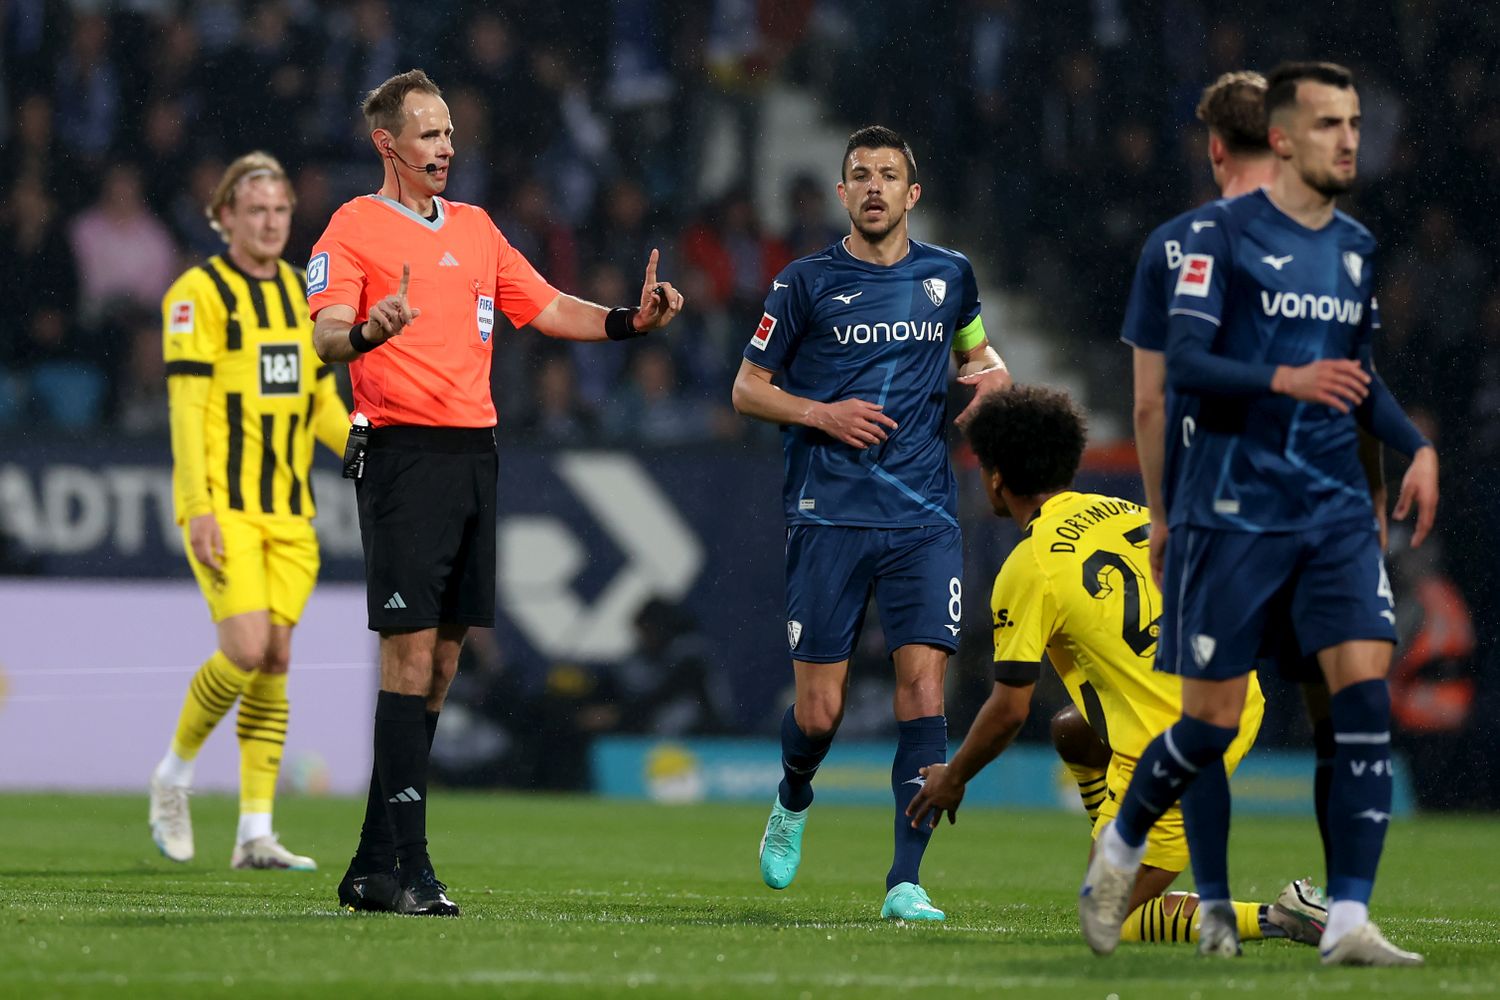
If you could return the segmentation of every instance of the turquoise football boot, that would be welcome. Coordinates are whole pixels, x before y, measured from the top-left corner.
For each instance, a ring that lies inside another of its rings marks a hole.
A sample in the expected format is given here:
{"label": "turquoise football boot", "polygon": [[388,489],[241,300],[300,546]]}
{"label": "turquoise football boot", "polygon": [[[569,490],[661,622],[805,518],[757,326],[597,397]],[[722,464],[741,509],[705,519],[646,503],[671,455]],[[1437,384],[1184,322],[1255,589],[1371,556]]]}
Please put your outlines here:
{"label": "turquoise football boot", "polygon": [[777,890],[783,889],[791,884],[800,865],[803,834],[809,810],[794,812],[783,807],[777,796],[761,841],[759,857],[761,874],[766,885]]}
{"label": "turquoise football boot", "polygon": [[881,912],[881,918],[908,921],[944,921],[945,913],[934,906],[924,888],[918,884],[902,881],[888,891]]}

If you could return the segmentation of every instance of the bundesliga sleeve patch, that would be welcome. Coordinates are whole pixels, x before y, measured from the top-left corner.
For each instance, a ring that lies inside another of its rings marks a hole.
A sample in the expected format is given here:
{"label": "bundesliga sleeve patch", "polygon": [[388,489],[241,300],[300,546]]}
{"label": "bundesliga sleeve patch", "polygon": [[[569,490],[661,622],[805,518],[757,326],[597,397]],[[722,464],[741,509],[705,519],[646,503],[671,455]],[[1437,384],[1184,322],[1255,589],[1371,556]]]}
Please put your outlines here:
{"label": "bundesliga sleeve patch", "polygon": [[328,282],[329,256],[327,252],[320,252],[312,257],[308,265],[306,273],[307,283],[307,294],[310,296],[323,291],[327,288]]}
{"label": "bundesliga sleeve patch", "polygon": [[753,346],[762,351],[766,351],[771,336],[779,320],[767,312],[762,317],[751,342]]}
{"label": "bundesliga sleeve patch", "polygon": [[1207,297],[1209,293],[1214,260],[1212,256],[1204,254],[1188,254],[1183,258],[1174,294]]}
{"label": "bundesliga sleeve patch", "polygon": [[192,333],[194,325],[194,304],[190,301],[181,301],[171,303],[169,310],[168,333],[173,334]]}

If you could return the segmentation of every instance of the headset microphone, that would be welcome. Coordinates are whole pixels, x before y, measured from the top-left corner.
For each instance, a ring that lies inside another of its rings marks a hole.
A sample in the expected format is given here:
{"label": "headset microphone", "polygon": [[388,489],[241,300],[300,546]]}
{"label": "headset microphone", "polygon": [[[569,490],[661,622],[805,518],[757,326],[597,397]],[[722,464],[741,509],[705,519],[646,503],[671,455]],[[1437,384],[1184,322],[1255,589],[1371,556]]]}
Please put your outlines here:
{"label": "headset microphone", "polygon": [[410,169],[415,170],[422,170],[429,174],[435,173],[438,169],[438,165],[434,162],[430,162],[419,168],[407,161],[397,153],[389,144],[384,147],[387,155],[398,160]]}

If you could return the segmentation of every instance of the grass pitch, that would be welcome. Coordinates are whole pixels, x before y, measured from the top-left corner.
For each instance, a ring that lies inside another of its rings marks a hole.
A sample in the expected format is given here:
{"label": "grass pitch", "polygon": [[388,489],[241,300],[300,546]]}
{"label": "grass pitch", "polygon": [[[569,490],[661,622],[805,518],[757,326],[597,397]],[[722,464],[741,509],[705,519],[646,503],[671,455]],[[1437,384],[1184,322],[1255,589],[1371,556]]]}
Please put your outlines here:
{"label": "grass pitch", "polygon": [[[1088,839],[1081,816],[973,810],[939,833],[924,864],[923,881],[950,917],[945,925],[897,926],[877,919],[889,855],[890,813],[882,809],[818,806],[809,826],[802,872],[793,888],[777,894],[761,886],[754,857],[766,810],[739,806],[667,807],[579,798],[437,794],[429,813],[435,863],[466,915],[457,921],[342,914],[333,894],[357,832],[362,805],[348,800],[285,798],[277,823],[289,845],[324,864],[317,874],[229,871],[236,804],[207,795],[193,800],[199,860],[181,867],[159,857],[147,834],[145,792],[138,796],[0,795],[0,983],[9,997],[90,996],[673,996],[803,998],[925,995],[1106,998],[1500,995],[1500,826],[1493,817],[1400,820],[1392,831],[1375,902],[1376,915],[1393,941],[1426,953],[1430,965],[1420,970],[1323,970],[1313,950],[1281,941],[1249,943],[1236,963],[1200,961],[1190,945],[1125,945],[1110,959],[1093,958],[1077,933],[1074,899]],[[1290,879],[1320,867],[1313,822],[1245,817],[1235,822],[1232,856],[1237,897],[1266,900]]]}

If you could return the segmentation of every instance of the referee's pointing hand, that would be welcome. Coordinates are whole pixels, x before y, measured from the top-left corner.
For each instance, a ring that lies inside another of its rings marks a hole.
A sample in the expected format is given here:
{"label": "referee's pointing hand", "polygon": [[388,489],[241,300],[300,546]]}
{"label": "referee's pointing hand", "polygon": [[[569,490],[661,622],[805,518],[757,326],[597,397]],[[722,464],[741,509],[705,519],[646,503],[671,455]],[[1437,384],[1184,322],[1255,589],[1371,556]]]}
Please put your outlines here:
{"label": "referee's pointing hand", "polygon": [[421,315],[421,310],[410,306],[407,299],[410,271],[409,264],[403,264],[402,276],[397,294],[387,296],[369,309],[365,337],[371,344],[378,344],[400,334],[404,328]]}
{"label": "referee's pointing hand", "polygon": [[657,280],[656,270],[659,259],[659,251],[653,248],[647,264],[638,314],[634,318],[635,327],[641,331],[659,329],[667,325],[683,308],[686,299],[669,283]]}

